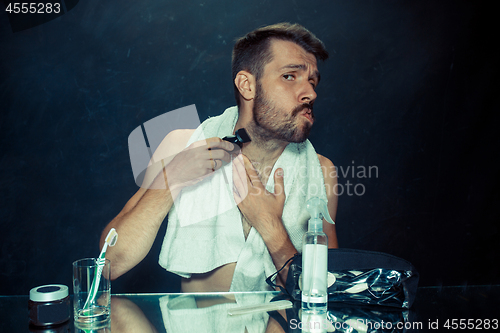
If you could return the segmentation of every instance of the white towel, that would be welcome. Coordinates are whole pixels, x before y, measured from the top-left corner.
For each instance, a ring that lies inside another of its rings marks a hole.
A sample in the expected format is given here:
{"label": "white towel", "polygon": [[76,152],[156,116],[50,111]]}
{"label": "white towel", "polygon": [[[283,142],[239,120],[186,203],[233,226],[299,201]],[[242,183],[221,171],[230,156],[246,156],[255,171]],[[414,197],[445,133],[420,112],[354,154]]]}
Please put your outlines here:
{"label": "white towel", "polygon": [[[232,194],[232,165],[228,164],[215,172],[213,176],[197,184],[183,190],[176,200],[169,214],[167,230],[158,262],[162,267],[183,277],[189,278],[193,273],[205,273],[226,264],[237,262],[230,291],[269,290],[264,279],[277,270],[262,238],[254,228],[251,229],[246,241],[243,232],[241,216]],[[304,143],[292,143],[288,145],[276,162],[266,185],[267,191],[274,192],[274,173],[277,168],[283,168],[286,200],[282,218],[284,225],[295,248],[300,252],[302,248],[302,238],[307,229],[307,222],[309,215],[305,207],[306,201],[315,196],[327,201],[323,175],[316,152],[307,139]],[[210,137],[222,137],[232,135],[238,118],[238,107],[230,107],[222,115],[208,119],[195,131],[188,144]]]}

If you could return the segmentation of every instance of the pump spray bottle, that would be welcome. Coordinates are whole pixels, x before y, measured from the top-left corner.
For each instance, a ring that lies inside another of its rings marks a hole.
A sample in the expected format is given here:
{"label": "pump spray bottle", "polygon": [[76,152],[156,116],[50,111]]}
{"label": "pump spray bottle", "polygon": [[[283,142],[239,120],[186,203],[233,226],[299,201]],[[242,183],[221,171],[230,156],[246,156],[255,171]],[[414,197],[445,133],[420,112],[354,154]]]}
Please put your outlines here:
{"label": "pump spray bottle", "polygon": [[302,264],[302,309],[303,313],[322,314],[327,312],[327,283],[328,239],[322,228],[323,223],[321,215],[330,223],[335,224],[328,212],[326,202],[317,197],[313,197],[307,201],[307,209],[311,217],[309,221],[308,230],[303,239]]}

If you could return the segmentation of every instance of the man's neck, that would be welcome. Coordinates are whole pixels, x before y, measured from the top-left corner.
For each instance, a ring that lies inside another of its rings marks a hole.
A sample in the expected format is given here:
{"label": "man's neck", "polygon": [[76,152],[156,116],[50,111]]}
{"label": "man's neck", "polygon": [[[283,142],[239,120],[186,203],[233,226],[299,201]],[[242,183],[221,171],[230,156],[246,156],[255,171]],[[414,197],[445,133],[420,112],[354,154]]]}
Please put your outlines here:
{"label": "man's neck", "polygon": [[251,142],[243,144],[242,153],[249,158],[257,171],[262,182],[265,185],[275,163],[288,144],[288,142],[265,137],[265,133],[259,133],[263,130],[256,127],[250,111],[244,112],[240,109],[239,113],[239,117],[234,129],[234,132],[241,128],[245,128],[251,139]]}
{"label": "man's neck", "polygon": [[286,146],[279,149],[269,150],[263,149],[252,141],[252,142],[245,144],[242,149],[242,153],[251,161],[258,174],[261,181],[265,186],[275,163],[283,151]]}
{"label": "man's neck", "polygon": [[266,184],[275,163],[282,153],[288,144],[289,143],[273,140],[264,140],[253,133],[250,129],[248,132],[252,141],[248,143],[243,144],[242,153],[249,158],[257,172],[263,184]]}

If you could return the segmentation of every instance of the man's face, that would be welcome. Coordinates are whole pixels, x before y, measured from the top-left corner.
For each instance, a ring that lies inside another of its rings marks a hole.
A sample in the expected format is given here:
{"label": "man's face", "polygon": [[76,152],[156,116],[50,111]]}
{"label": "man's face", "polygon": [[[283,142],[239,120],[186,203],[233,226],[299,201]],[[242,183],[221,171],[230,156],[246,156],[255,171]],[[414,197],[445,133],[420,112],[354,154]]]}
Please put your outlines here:
{"label": "man's face", "polygon": [[265,66],[263,75],[257,83],[253,109],[253,118],[260,136],[267,140],[274,139],[289,142],[302,142],[307,139],[314,121],[313,109],[312,105],[316,98],[315,88],[319,82],[319,76],[315,55],[306,52],[303,48],[292,42],[277,40],[273,40],[270,47],[273,54],[273,60]]}

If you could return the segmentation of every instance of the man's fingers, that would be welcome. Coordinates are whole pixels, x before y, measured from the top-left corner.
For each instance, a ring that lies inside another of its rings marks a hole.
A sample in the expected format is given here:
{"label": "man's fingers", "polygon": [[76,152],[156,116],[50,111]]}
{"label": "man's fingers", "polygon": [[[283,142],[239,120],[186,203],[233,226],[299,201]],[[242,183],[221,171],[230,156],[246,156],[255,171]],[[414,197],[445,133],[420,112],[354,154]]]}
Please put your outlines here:
{"label": "man's fingers", "polygon": [[[196,159],[208,160],[207,165],[211,163],[210,169],[212,169],[214,164],[212,161],[216,160],[224,161],[227,163],[231,162],[231,154],[227,151],[231,151],[234,146],[229,142],[222,142],[220,138],[214,137],[206,140],[202,140],[194,142],[188,147],[183,150],[190,153],[187,157],[194,162],[195,158]],[[218,167],[223,165],[219,163]]]}
{"label": "man's fingers", "polygon": [[242,155],[243,157],[244,165],[247,172],[247,176],[249,181],[252,186],[262,186],[259,176],[258,176],[257,172],[249,159],[244,155]]}
{"label": "man's fingers", "polygon": [[247,196],[248,192],[248,188],[247,173],[244,164],[243,159],[240,153],[233,161],[233,187],[234,197],[237,204],[238,204]]}
{"label": "man's fingers", "polygon": [[230,152],[234,150],[235,149],[235,145],[227,141],[221,139],[217,137],[212,137],[204,140],[200,140],[192,143],[188,148],[193,148],[204,147],[207,149],[222,149],[228,152]]}
{"label": "man's fingers", "polygon": [[222,149],[210,149],[212,150],[208,150],[210,157],[215,160],[215,159],[225,161],[226,163],[230,163],[231,161],[231,155],[226,151]]}
{"label": "man's fingers", "polygon": [[228,152],[232,151],[235,149],[235,145],[227,141],[221,139],[217,137],[214,137],[206,139],[206,145],[207,143],[209,149],[222,149]]}
{"label": "man's fingers", "polygon": [[253,166],[251,162],[246,156],[242,154],[241,157],[242,155],[243,162],[246,169],[248,173],[252,173],[250,174],[255,175],[257,174],[256,171]]}
{"label": "man's fingers", "polygon": [[274,178],[274,193],[277,197],[281,197],[284,201],[285,198],[284,183],[284,173],[283,169],[279,168],[275,171]]}

